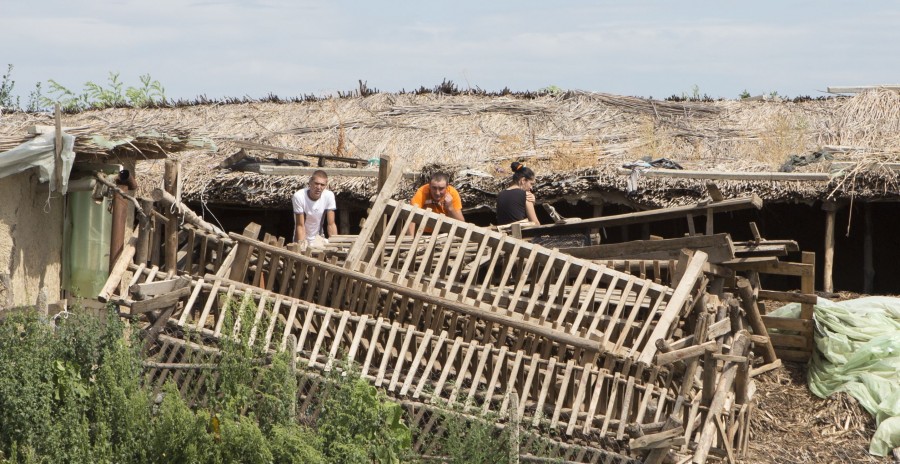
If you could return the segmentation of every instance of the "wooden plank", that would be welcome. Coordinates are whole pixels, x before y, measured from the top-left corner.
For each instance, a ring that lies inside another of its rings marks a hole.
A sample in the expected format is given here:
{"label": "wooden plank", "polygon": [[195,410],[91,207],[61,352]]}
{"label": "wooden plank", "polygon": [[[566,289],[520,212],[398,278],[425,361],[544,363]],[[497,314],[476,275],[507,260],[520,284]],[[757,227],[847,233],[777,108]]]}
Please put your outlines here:
{"label": "wooden plank", "polygon": [[777,261],[777,258],[738,258],[721,264],[735,271],[756,271],[762,273],[778,275],[807,276],[814,276],[814,266],[809,264]]}
{"label": "wooden plank", "polygon": [[702,250],[709,256],[708,261],[712,263],[719,263],[734,259],[735,247],[728,233],[721,234],[695,236],[658,240],[640,240],[623,243],[597,245],[584,247],[564,248],[559,251],[584,259],[598,260],[619,259],[634,259],[661,260],[678,259],[682,249]]}
{"label": "wooden plank", "polygon": [[388,364],[392,359],[394,348],[394,341],[398,332],[400,329],[400,324],[395,321],[391,325],[387,340],[384,346],[384,352],[377,372],[375,376],[375,386],[380,387],[384,380]]}
{"label": "wooden plank", "polygon": [[409,347],[416,331],[411,327],[406,327],[406,333],[401,345],[401,349],[400,349],[393,367],[394,371],[390,383],[388,387],[388,391],[394,391],[398,382],[401,372],[403,372],[403,368]]}
{"label": "wooden plank", "polygon": [[283,351],[287,347],[288,338],[291,334],[293,328],[294,322],[299,304],[299,301],[295,299],[292,303],[289,312],[289,314],[286,320],[284,332],[282,336],[281,342],[279,348],[280,351]]}
{"label": "wooden plank", "polygon": [[[427,329],[419,344],[419,347],[408,370],[406,378],[400,389],[399,394],[400,396],[406,395],[416,375],[417,371],[425,352],[429,350],[431,347],[430,343],[433,336],[433,330]],[[442,337],[446,337],[446,333],[442,333]]]}
{"label": "wooden plank", "polygon": [[887,90],[900,91],[900,85],[864,85],[860,86],[827,86],[825,90],[829,93],[859,93],[875,89],[883,89]]}
{"label": "wooden plank", "polygon": [[332,367],[337,355],[338,350],[343,339],[344,331],[351,314],[349,311],[344,311],[338,324],[338,326],[334,334],[334,339],[328,353],[328,358],[323,371],[329,372]]}
{"label": "wooden plank", "polygon": [[[717,171],[711,170],[707,171],[668,169],[653,168],[641,171],[641,175],[647,177],[670,178],[697,179],[722,180],[738,180],[768,182],[773,181],[811,181],[826,182],[831,180],[830,175],[826,173],[773,172],[743,172]],[[631,175],[631,169],[623,168],[617,168],[617,173],[625,175]]]}
{"label": "wooden plank", "polygon": [[578,387],[567,427],[565,431],[566,435],[571,435],[575,430],[578,418],[584,405],[584,399],[590,376],[592,372],[592,366],[581,366],[582,374],[578,382]]}
{"label": "wooden plank", "polygon": [[570,358],[566,364],[559,391],[555,395],[555,399],[556,406],[552,415],[550,425],[551,429],[556,429],[569,386],[574,367],[574,360]]}
{"label": "wooden plank", "polygon": [[[600,348],[594,341],[556,329],[524,320],[520,314],[509,315],[496,313],[488,309],[484,309],[415,290],[365,274],[298,254],[232,233],[231,235],[239,244],[246,243],[261,250],[290,255],[293,259],[310,264],[314,271],[338,273],[357,280],[365,284],[397,294],[420,300],[424,303],[440,307],[463,314],[523,331],[536,334],[564,345],[581,348],[590,352],[595,352]],[[303,300],[309,300],[310,294]]]}
{"label": "wooden plank", "polygon": [[678,285],[670,298],[646,344],[644,349],[637,361],[650,365],[656,353],[655,340],[667,338],[670,327],[677,319],[685,303],[688,299],[697,281],[702,275],[702,269],[706,261],[706,254],[698,250],[690,260],[687,268]]}
{"label": "wooden plank", "polygon": [[563,224],[553,224],[527,227],[523,227],[522,232],[524,236],[535,236],[563,230],[578,230],[602,227],[620,226],[645,223],[684,218],[689,214],[704,215],[711,211],[717,213],[748,209],[762,209],[763,200],[755,194],[749,197],[731,199],[709,204],[703,203],[694,206],[692,205],[645,211],[587,219],[575,223]]}
{"label": "wooden plank", "polygon": [[256,150],[276,153],[296,155],[316,158],[320,160],[325,160],[338,161],[356,165],[363,165],[368,163],[367,159],[356,158],[352,158],[321,154],[314,154],[308,153],[298,150],[273,146],[265,144],[243,140],[232,140],[231,143],[235,146],[247,150]]}
{"label": "wooden plank", "polygon": [[363,226],[356,240],[351,247],[345,260],[345,266],[349,269],[354,268],[363,256],[367,245],[380,222],[379,220],[384,213],[388,201],[398,186],[402,176],[403,167],[402,163],[396,162],[385,184],[374,200],[373,205],[369,213],[369,218]]}
{"label": "wooden plank", "polygon": [[106,303],[119,286],[123,275],[130,265],[135,252],[135,244],[139,233],[140,225],[134,229],[134,230],[117,259],[115,264],[112,269],[107,280],[96,299],[102,303]]}
{"label": "wooden plank", "polygon": [[183,298],[186,298],[191,295],[192,291],[190,287],[183,287],[168,293],[163,294],[147,300],[137,301],[133,302],[131,306],[131,314],[142,314],[147,312],[171,307]]}
{"label": "wooden plank", "polygon": [[767,300],[783,302],[791,302],[812,304],[816,304],[819,298],[814,294],[809,295],[800,293],[765,290],[759,289],[759,300]]}
{"label": "wooden plank", "polygon": [[217,302],[218,294],[221,284],[221,280],[214,280],[212,288],[200,316],[197,320],[195,326],[195,330],[198,330],[206,326],[205,325],[213,305]]}
{"label": "wooden plank", "polygon": [[183,326],[192,310],[192,308],[196,301],[203,287],[204,279],[200,277],[200,280],[196,283],[188,301],[183,308],[182,313],[178,321],[178,326]]}
{"label": "wooden plank", "polygon": [[[447,331],[442,331],[437,341],[427,364],[423,372],[421,379],[414,392],[413,397],[418,398],[422,391],[426,383],[425,379],[428,379],[439,354],[443,351],[442,349],[448,336]],[[453,357],[462,341],[462,337],[457,337],[454,341],[453,348],[451,348],[449,359]],[[449,369],[442,369],[441,377],[443,377],[445,370],[449,375]],[[441,390],[435,385],[435,390],[439,396]]]}
{"label": "wooden plank", "polygon": [[775,351],[782,348],[795,348],[805,350],[807,337],[804,335],[789,335],[773,333],[769,335],[771,341],[771,345],[775,347]]}
{"label": "wooden plank", "polygon": [[804,332],[808,332],[812,330],[813,322],[809,320],[790,318],[767,316],[763,315],[762,318],[765,325],[769,330],[774,329],[786,330]]}

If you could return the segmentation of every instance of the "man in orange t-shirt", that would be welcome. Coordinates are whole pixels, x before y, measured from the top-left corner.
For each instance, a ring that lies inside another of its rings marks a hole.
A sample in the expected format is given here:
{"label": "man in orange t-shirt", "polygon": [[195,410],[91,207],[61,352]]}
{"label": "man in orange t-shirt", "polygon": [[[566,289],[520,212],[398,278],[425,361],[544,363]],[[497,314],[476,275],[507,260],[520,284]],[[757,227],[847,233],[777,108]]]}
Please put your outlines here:
{"label": "man in orange t-shirt", "polygon": [[[453,187],[449,185],[449,175],[443,172],[437,172],[432,175],[429,183],[421,186],[410,201],[411,204],[420,208],[429,209],[435,213],[442,214],[461,221],[465,221],[462,211],[462,204],[458,191]],[[411,223],[408,234],[412,235],[415,230],[415,223]],[[431,232],[431,228],[426,228],[424,232]]]}

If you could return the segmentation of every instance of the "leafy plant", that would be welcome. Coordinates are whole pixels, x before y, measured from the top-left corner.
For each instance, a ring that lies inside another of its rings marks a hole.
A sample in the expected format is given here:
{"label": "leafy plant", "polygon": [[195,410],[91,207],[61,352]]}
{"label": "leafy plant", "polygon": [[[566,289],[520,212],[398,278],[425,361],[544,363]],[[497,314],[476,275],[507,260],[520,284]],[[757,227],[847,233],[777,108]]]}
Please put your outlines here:
{"label": "leafy plant", "polygon": [[8,64],[7,72],[0,77],[0,107],[2,107],[15,110],[19,108],[19,98],[12,95],[13,90],[15,86],[15,81],[10,78],[13,68],[13,64]]}
{"label": "leafy plant", "polygon": [[106,86],[90,81],[84,83],[84,90],[80,93],[76,93],[53,79],[48,80],[50,97],[38,96],[38,103],[48,107],[58,102],[64,110],[74,111],[92,108],[104,108],[126,106],[141,107],[166,102],[164,86],[157,80],[153,80],[149,74],[139,76],[140,86],[126,86],[119,78],[119,72],[110,72]]}
{"label": "leafy plant", "polygon": [[329,377],[329,387],[326,391],[322,407],[322,414],[317,424],[319,433],[323,441],[323,453],[329,462],[358,463],[366,463],[374,461],[383,464],[398,464],[402,455],[411,445],[411,432],[402,419],[403,410],[399,404],[386,400],[383,393],[370,384],[350,368],[332,370]]}

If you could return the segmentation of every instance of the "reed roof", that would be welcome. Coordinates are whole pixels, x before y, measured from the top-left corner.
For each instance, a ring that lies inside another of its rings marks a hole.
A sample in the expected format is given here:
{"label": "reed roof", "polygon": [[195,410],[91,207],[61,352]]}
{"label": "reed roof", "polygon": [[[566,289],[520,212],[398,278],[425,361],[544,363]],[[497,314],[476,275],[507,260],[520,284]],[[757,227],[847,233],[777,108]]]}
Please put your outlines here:
{"label": "reed roof", "polygon": [[[638,191],[626,195],[626,176],[616,171],[623,163],[644,158],[668,158],[691,170],[734,172],[778,171],[791,155],[804,155],[832,147],[832,160],[795,168],[803,172],[828,172],[831,161],[859,162],[858,168],[828,181],[715,181],[727,197],[755,193],[768,200],[811,200],[852,196],[889,197],[897,194],[896,174],[878,163],[900,160],[900,93],[886,90],[872,90],[850,97],[800,101],[662,101],[597,93],[569,92],[558,95],[507,96],[378,93],[373,95],[298,102],[247,102],[152,108],[116,108],[64,115],[63,125],[84,131],[76,150],[95,153],[104,149],[86,134],[103,134],[108,139],[129,136],[144,144],[121,144],[119,149],[134,155],[151,149],[182,161],[183,195],[188,200],[270,207],[288,207],[290,194],[305,185],[307,176],[273,176],[216,168],[221,161],[239,150],[233,142],[245,140],[307,152],[365,159],[388,155],[412,170],[428,172],[439,166],[455,172],[466,169],[488,175],[455,178],[468,204],[487,203],[506,180],[511,161],[524,161],[538,174],[538,198],[584,197],[613,191],[647,207],[689,203],[705,195],[704,179],[641,178]],[[0,116],[0,151],[23,134],[29,124],[53,124],[47,115],[12,114]],[[333,178],[330,185],[339,198],[362,200],[374,193],[372,178]],[[154,179],[144,189],[158,186],[163,162],[139,163],[138,176]],[[419,181],[409,180],[398,195],[409,195]],[[251,152],[254,156],[274,158],[274,154]],[[198,139],[213,142],[197,148]],[[326,167],[347,165],[328,161]],[[304,159],[294,155],[283,155],[287,159]]]}

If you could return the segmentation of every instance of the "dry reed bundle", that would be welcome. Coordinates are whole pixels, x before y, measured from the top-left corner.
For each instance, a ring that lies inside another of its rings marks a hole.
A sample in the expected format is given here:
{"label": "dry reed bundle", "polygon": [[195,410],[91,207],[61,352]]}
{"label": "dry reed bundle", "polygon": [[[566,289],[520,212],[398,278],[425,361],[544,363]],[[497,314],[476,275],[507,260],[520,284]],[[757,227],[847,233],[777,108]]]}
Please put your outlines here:
{"label": "dry reed bundle", "polygon": [[[111,109],[64,116],[63,125],[82,128],[109,138],[145,133],[173,134],[182,140],[186,131],[213,139],[218,150],[193,150],[172,140],[161,150],[182,161],[186,197],[220,201],[209,193],[220,192],[231,201],[246,198],[253,204],[270,204],[285,191],[304,185],[307,179],[274,178],[216,170],[216,165],[237,150],[231,140],[246,140],[312,153],[332,154],[369,160],[386,154],[415,171],[433,164],[480,170],[495,178],[491,182],[471,181],[473,188],[492,189],[506,180],[510,161],[525,160],[540,175],[539,183],[552,183],[576,176],[582,170],[590,170],[597,177],[546,189],[548,195],[571,195],[590,190],[615,188],[624,191],[624,177],[612,169],[634,159],[666,157],[689,169],[749,172],[778,170],[790,155],[808,154],[828,145],[854,146],[859,149],[834,152],[834,161],[878,160],[884,162],[900,159],[897,94],[875,91],[848,98],[798,102],[749,101],[665,102],[597,93],[577,92],[528,98],[509,96],[414,94],[376,94],[364,97],[291,103],[249,102],[167,108]],[[759,192],[765,199],[822,198],[850,190],[839,179],[831,184],[722,182],[726,190]],[[688,179],[644,179],[634,201],[659,206],[688,203],[703,195],[702,183]],[[28,124],[49,124],[48,116],[8,114],[0,118],[0,143],[17,144]],[[875,182],[888,174],[860,168],[867,173],[854,188],[873,196],[888,189],[888,184]],[[353,180],[331,183],[336,192],[362,199],[369,190]],[[146,177],[158,178],[162,164],[145,162],[138,170]],[[801,171],[828,171],[828,162],[797,168]],[[149,137],[144,146],[131,142],[142,151],[154,149],[153,143],[165,138]],[[475,189],[470,194],[474,202],[489,201]],[[94,154],[99,147],[82,144],[79,148]],[[275,154],[255,151],[251,155],[265,159]]]}

